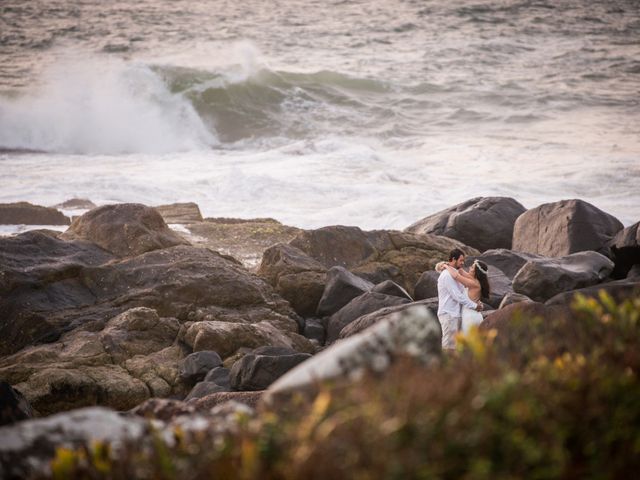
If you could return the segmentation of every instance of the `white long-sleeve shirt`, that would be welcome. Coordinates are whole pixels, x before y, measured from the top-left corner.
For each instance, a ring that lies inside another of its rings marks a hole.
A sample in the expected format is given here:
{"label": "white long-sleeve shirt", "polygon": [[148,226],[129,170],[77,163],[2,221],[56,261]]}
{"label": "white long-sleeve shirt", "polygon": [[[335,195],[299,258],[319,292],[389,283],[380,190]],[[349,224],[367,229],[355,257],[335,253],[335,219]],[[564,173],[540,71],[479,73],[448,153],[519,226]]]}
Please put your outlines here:
{"label": "white long-sleeve shirt", "polygon": [[446,269],[440,273],[438,280],[438,296],[439,300],[438,315],[446,314],[456,318],[461,317],[461,305],[476,310],[477,304],[470,299],[464,290],[461,284],[454,280],[448,270]]}

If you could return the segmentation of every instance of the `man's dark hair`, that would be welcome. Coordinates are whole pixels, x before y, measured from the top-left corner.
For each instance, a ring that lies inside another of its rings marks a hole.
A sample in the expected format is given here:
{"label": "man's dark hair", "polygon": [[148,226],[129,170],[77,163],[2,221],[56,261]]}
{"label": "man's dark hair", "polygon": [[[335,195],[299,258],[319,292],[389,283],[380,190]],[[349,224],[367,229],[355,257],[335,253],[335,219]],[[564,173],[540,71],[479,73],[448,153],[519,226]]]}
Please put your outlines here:
{"label": "man's dark hair", "polygon": [[464,252],[461,250],[457,248],[456,248],[452,250],[449,255],[449,261],[453,260],[457,260],[462,256],[464,255]]}

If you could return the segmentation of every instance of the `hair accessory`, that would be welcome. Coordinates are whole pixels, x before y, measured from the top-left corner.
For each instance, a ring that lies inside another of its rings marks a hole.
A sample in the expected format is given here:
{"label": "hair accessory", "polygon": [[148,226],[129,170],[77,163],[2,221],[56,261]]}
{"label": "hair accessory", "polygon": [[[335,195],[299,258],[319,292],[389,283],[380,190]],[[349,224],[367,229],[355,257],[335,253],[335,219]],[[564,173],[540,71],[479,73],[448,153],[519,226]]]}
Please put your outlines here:
{"label": "hair accessory", "polygon": [[475,261],[474,259],[473,265],[476,269],[480,270],[483,274],[487,275],[487,270],[482,267],[477,259]]}

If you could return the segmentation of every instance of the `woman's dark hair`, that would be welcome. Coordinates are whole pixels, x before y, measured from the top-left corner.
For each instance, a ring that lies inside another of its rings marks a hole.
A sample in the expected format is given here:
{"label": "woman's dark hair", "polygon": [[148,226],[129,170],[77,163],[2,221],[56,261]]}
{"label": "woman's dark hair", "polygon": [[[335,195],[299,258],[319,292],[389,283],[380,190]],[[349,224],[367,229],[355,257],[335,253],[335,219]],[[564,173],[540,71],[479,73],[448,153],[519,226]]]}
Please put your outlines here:
{"label": "woman's dark hair", "polygon": [[[479,281],[481,288],[481,297],[487,299],[489,298],[490,294],[490,285],[488,280],[488,276],[478,268],[476,266],[475,271],[475,278]],[[483,262],[478,260],[477,263],[484,271],[488,272],[488,268],[487,264]]]}

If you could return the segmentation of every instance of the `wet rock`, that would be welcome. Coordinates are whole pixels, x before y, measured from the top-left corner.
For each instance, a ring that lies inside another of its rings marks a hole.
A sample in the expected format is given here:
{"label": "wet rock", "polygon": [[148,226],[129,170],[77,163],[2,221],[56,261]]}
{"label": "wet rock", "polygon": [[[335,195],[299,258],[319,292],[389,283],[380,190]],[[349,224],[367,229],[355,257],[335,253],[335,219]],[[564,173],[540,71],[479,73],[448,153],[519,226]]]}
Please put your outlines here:
{"label": "wet rock", "polygon": [[267,249],[264,253],[258,274],[273,286],[278,294],[287,300],[295,311],[302,316],[314,315],[326,285],[326,268],[316,260],[313,259],[297,248],[284,244],[277,244]]}
{"label": "wet rock", "polygon": [[339,310],[353,299],[362,294],[372,289],[375,285],[353,274],[344,268],[337,266],[331,268],[327,273],[326,286],[318,305],[317,314],[320,316],[326,316],[331,315]]}
{"label": "wet rock", "polygon": [[213,393],[225,392],[231,390],[217,384],[217,383],[209,381],[199,381],[184,399],[185,402],[191,402],[204,397]]}
{"label": "wet rock", "polygon": [[222,360],[218,353],[210,350],[195,352],[187,356],[182,363],[180,370],[180,378],[187,383],[193,384],[202,381],[210,371],[222,365]]}
{"label": "wet rock", "polygon": [[294,352],[296,351],[289,349],[259,349],[251,353],[246,355],[233,365],[230,373],[231,385],[234,390],[249,391],[263,390],[288,371],[311,357],[309,354]]}
{"label": "wet rock", "polygon": [[615,267],[612,276],[617,279],[621,279],[627,277],[630,271],[635,267],[640,269],[640,222],[639,222],[618,232],[609,245],[612,251],[615,263]]}
{"label": "wet rock", "polygon": [[138,441],[146,432],[146,421],[137,417],[124,417],[113,411],[98,407],[93,407],[55,415],[45,418],[27,420],[13,425],[0,428],[0,465],[2,478],[33,478],[37,476],[47,477],[51,476],[50,463],[58,447],[75,448],[97,441],[119,443],[127,441]]}
{"label": "wet rock", "polygon": [[338,338],[347,338],[360,333],[375,325],[380,322],[392,320],[399,315],[404,315],[404,312],[415,306],[424,307],[428,309],[432,315],[437,317],[438,301],[438,297],[412,302],[384,308],[362,316],[357,319],[342,329]]}
{"label": "wet rock", "polygon": [[179,245],[188,245],[187,241],[174,232],[170,230],[158,212],[152,208],[139,204],[115,204],[96,208],[75,219],[69,228],[60,238],[67,240],[85,240],[94,243],[110,253],[120,257],[131,257],[147,252]]}
{"label": "wet rock", "polygon": [[4,381],[0,381],[0,426],[10,424],[33,417],[33,411],[29,403],[19,391],[11,387],[11,385]]}
{"label": "wet rock", "polygon": [[482,251],[497,248],[511,248],[515,220],[527,209],[514,199],[506,197],[477,197],[422,219],[404,230],[409,233],[441,235],[459,240],[465,244]]}
{"label": "wet rock", "polygon": [[398,297],[405,298],[410,301],[413,301],[413,299],[409,293],[402,287],[396,283],[391,280],[386,280],[374,286],[371,291],[374,292]]}
{"label": "wet rock", "polygon": [[416,284],[414,290],[414,296],[416,300],[419,300],[436,297],[438,296],[437,281],[438,283],[439,273],[434,270],[428,270],[423,273]]}
{"label": "wet rock", "polygon": [[593,250],[608,257],[612,256],[608,244],[617,233],[624,228],[622,223],[614,217],[588,203],[581,200],[574,199],[544,204],[523,213],[516,221],[513,237],[513,250],[523,252],[538,254],[551,257],[559,257],[578,252]]}
{"label": "wet rock", "polygon": [[187,237],[192,244],[205,247],[232,256],[237,259],[248,269],[253,272],[257,270],[263,256],[263,252],[275,244],[288,242],[303,230],[285,225],[273,219],[268,218],[246,219],[222,218],[206,218],[203,222],[186,224],[185,228],[191,234]]}
{"label": "wet rock", "polygon": [[366,292],[352,300],[329,318],[327,322],[327,336],[326,343],[332,343],[338,339],[342,329],[352,322],[365,315],[379,310],[388,307],[410,303],[409,299],[375,292]]}
{"label": "wet rock", "polygon": [[592,251],[576,253],[559,258],[530,261],[519,271],[513,281],[513,288],[515,292],[525,295],[536,301],[545,301],[559,293],[593,285],[600,283],[608,277],[612,271],[614,266],[613,262],[604,256]]}
{"label": "wet rock", "polygon": [[190,224],[204,221],[197,203],[190,202],[188,203],[177,203],[166,205],[162,205],[154,207],[162,217],[167,224]]}
{"label": "wet rock", "polygon": [[31,204],[27,202],[20,202],[16,203],[0,204],[0,224],[11,225],[69,225],[71,220],[62,213],[55,209]]}
{"label": "wet rock", "polygon": [[394,359],[403,355],[412,356],[426,363],[431,362],[440,357],[441,347],[441,330],[437,320],[425,306],[415,306],[379,323],[373,327],[349,338],[335,343],[300,365],[290,371],[270,386],[263,401],[267,404],[274,405],[296,393],[315,392],[320,383],[327,380],[353,378],[362,374],[365,370],[382,371],[386,370]]}

